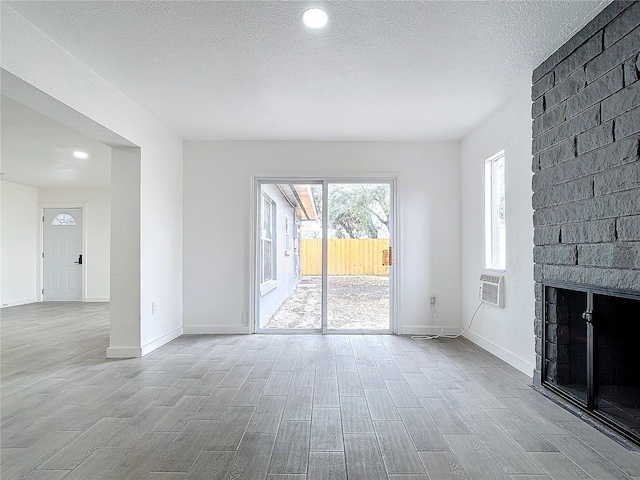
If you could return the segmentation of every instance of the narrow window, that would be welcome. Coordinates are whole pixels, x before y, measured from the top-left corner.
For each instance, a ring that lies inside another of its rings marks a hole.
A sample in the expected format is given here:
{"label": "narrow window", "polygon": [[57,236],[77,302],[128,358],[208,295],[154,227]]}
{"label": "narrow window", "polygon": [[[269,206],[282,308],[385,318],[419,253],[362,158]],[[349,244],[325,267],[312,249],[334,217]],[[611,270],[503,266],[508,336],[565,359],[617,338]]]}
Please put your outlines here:
{"label": "narrow window", "polygon": [[485,268],[496,270],[506,270],[506,244],[505,215],[505,161],[504,150],[485,160]]}
{"label": "narrow window", "polygon": [[275,247],[274,242],[275,237],[274,233],[275,229],[275,206],[272,200],[263,194],[262,197],[262,218],[261,241],[261,250],[262,254],[261,263],[261,284],[275,279],[276,268],[274,251]]}

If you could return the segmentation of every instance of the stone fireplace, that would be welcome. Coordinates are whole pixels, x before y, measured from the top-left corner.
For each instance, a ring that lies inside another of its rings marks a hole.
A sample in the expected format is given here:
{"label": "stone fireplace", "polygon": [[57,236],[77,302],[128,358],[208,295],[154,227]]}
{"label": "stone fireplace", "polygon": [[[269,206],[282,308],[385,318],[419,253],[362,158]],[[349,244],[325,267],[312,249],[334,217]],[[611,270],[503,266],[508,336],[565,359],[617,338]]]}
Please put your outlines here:
{"label": "stone fireplace", "polygon": [[640,1],[612,3],[534,71],[532,91],[534,246],[536,311],[535,315],[536,359],[534,386],[551,391],[640,445],[640,432],[636,423],[640,399],[640,361],[636,351],[640,349]]}

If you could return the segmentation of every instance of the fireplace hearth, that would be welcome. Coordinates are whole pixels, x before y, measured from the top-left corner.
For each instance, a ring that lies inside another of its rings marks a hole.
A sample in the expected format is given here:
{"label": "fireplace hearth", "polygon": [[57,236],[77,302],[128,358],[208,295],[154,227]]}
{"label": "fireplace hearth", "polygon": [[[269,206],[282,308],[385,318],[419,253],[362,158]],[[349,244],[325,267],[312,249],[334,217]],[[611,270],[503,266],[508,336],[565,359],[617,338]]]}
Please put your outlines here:
{"label": "fireplace hearth", "polygon": [[542,386],[549,389],[582,410],[640,446],[640,292],[607,289],[586,285],[572,285],[555,282],[544,286],[544,317],[542,369]]}

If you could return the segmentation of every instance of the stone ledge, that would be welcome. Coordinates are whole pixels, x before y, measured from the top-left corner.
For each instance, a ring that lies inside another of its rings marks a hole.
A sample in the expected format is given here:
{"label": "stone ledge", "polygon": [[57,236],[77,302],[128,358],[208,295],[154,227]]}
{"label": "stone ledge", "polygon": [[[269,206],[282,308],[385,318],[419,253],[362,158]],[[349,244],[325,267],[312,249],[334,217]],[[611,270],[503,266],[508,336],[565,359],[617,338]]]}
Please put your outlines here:
{"label": "stone ledge", "polygon": [[581,266],[567,266],[545,265],[543,268],[543,276],[545,280],[553,280],[581,284],[596,285],[607,288],[614,288],[626,290],[633,290],[637,291],[640,284],[640,270],[627,270]]}

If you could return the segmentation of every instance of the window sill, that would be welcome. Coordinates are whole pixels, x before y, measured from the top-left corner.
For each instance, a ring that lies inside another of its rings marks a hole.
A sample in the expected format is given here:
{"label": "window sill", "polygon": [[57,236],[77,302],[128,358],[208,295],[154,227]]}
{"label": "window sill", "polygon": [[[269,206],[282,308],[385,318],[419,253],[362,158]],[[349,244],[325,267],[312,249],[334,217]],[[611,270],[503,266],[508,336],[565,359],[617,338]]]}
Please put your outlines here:
{"label": "window sill", "polygon": [[506,267],[505,269],[491,268],[486,268],[485,266],[484,270],[485,272],[489,273],[493,273],[504,274],[506,271]]}
{"label": "window sill", "polygon": [[278,284],[278,280],[270,280],[266,282],[265,282],[260,285],[260,295],[263,296],[265,295],[276,288],[277,288]]}

